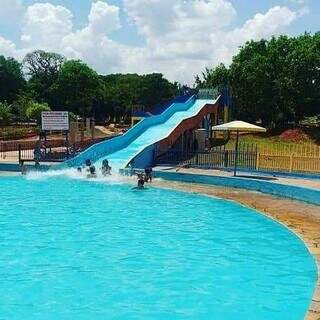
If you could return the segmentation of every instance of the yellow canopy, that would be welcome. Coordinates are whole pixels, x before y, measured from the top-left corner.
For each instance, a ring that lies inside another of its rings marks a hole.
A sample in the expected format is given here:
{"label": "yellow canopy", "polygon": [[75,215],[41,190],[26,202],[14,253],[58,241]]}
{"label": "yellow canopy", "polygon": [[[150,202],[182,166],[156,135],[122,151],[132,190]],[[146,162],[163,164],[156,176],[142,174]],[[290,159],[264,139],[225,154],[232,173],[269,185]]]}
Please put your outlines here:
{"label": "yellow canopy", "polygon": [[266,132],[266,129],[262,127],[257,126],[243,121],[234,121],[220,125],[214,126],[212,129],[215,131],[228,131],[247,132]]}

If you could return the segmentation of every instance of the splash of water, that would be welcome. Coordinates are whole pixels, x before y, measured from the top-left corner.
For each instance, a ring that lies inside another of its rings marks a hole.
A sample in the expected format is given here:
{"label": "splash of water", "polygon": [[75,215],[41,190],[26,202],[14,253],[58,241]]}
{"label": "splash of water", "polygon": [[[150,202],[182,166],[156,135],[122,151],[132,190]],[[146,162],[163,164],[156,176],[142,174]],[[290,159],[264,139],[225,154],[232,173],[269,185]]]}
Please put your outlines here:
{"label": "splash of water", "polygon": [[136,184],[136,177],[131,177],[120,175],[119,170],[120,166],[115,165],[112,169],[112,174],[110,175],[104,176],[101,171],[101,168],[98,167],[98,163],[94,163],[97,169],[96,172],[97,176],[94,178],[90,178],[87,168],[82,168],[81,172],[74,168],[70,168],[61,170],[51,170],[43,172],[37,171],[31,171],[27,173],[26,178],[30,180],[41,180],[48,179],[56,177],[66,177],[70,179],[79,180],[84,180],[93,181],[101,183],[116,184]]}

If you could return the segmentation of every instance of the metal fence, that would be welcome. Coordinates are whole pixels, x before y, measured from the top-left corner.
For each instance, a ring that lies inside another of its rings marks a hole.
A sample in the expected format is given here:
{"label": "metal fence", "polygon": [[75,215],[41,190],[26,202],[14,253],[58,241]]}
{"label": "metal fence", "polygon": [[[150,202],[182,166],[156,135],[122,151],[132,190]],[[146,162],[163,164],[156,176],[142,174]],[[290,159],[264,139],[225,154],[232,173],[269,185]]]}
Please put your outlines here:
{"label": "metal fence", "polygon": [[[157,165],[168,165],[187,166],[191,166],[203,168],[220,169],[226,169],[233,168],[235,163],[235,156],[236,154],[234,150],[229,150],[222,147],[218,147],[208,151],[191,151],[171,150],[162,154],[161,151],[158,151],[155,161]],[[252,170],[256,170],[257,160],[257,151],[256,147],[252,146],[244,145],[240,145],[238,153],[238,167]]]}
{"label": "metal fence", "polygon": [[[58,140],[49,140],[45,143],[40,141],[40,162],[60,162],[72,157],[94,144],[102,141],[106,139],[94,139],[86,140],[67,145],[65,140],[60,139]],[[0,161],[16,162],[25,161],[35,161],[35,150],[39,144],[39,141],[33,140],[31,141],[14,141],[0,142]]]}
{"label": "metal fence", "polygon": [[[258,145],[250,145],[242,144],[239,146],[238,159],[238,167],[249,170],[257,170],[275,172],[311,173],[316,174],[320,174],[320,157],[319,150],[316,146],[312,150],[302,147],[298,147],[294,149],[290,150],[270,148],[270,150],[262,148]],[[223,146],[215,148],[209,151],[193,152],[189,151],[173,150],[166,152],[157,151],[155,162],[158,165],[165,165],[186,166],[216,169],[229,169],[234,167],[235,155],[234,149],[227,148]],[[301,152],[296,151],[301,149]]]}

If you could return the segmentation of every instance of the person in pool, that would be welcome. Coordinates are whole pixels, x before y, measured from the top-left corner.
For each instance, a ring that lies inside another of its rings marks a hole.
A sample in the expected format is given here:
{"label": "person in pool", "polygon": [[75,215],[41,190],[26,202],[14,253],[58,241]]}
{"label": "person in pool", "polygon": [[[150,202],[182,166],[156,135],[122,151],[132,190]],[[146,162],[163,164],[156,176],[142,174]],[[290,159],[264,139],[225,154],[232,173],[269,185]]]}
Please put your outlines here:
{"label": "person in pool", "polygon": [[97,177],[96,170],[95,166],[93,165],[92,164],[89,168],[89,175],[88,173],[87,178],[95,178]]}
{"label": "person in pool", "polygon": [[150,182],[151,184],[152,180],[152,168],[146,168],[145,171],[145,182],[148,182],[146,183]]}
{"label": "person in pool", "polygon": [[111,175],[111,169],[112,169],[110,165],[109,167],[109,163],[107,159],[105,159],[104,161],[103,159],[102,166],[101,170],[103,175],[104,176]]}
{"label": "person in pool", "polygon": [[138,174],[138,176],[137,189],[144,189],[144,186],[145,180],[142,174]]}
{"label": "person in pool", "polygon": [[90,165],[92,164],[90,159],[87,159],[85,162],[85,166],[88,167],[92,166]]}

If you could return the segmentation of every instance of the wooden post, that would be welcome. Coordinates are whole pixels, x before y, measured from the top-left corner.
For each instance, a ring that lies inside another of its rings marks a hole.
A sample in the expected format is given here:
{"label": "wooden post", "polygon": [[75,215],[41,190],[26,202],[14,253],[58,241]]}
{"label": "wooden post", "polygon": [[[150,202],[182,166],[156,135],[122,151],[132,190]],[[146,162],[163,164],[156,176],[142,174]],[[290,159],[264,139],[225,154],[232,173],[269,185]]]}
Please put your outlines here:
{"label": "wooden post", "polygon": [[291,173],[293,170],[293,153],[291,153],[290,156],[290,163],[289,172]]}
{"label": "wooden post", "polygon": [[260,153],[258,152],[257,151],[256,158],[257,156],[256,161],[256,169],[258,172],[259,168],[260,162],[259,164],[260,160]]}

